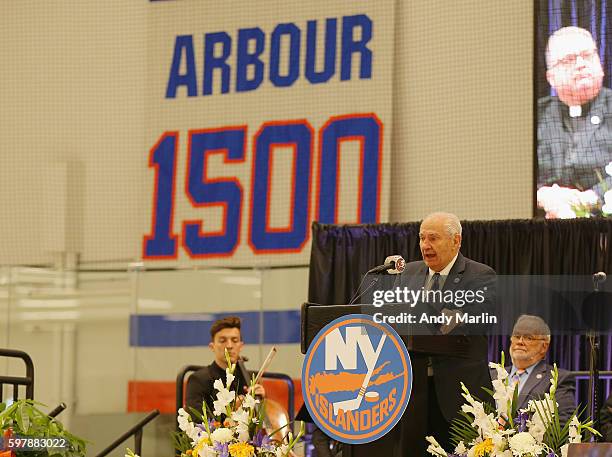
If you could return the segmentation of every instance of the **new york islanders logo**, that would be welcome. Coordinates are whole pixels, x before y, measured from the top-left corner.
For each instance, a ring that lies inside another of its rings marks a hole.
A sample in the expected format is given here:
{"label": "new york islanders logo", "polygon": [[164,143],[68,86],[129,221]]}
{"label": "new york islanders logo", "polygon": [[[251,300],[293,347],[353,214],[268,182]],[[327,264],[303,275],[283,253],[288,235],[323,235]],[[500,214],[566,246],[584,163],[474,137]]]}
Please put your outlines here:
{"label": "new york islanders logo", "polygon": [[319,332],[308,349],[302,372],[302,387],[305,404],[317,426],[331,437],[341,442],[357,444],[371,442],[386,434],[400,419],[408,403],[412,385],[412,368],[407,349],[397,333],[387,324],[374,322],[371,316],[354,314],[336,319]]}

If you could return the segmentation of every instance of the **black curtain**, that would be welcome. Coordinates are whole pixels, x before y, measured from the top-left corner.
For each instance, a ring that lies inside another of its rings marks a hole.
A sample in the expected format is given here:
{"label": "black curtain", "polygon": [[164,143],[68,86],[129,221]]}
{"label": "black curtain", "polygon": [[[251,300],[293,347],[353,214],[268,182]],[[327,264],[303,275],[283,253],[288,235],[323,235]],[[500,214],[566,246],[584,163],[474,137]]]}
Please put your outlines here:
{"label": "black curtain", "polygon": [[[467,257],[491,266],[500,275],[590,275],[599,271],[610,273],[612,282],[612,257],[609,251],[612,244],[612,220],[602,219],[474,221],[462,222],[463,230],[462,253]],[[309,302],[323,304],[346,304],[356,289],[364,272],[376,265],[382,264],[386,256],[394,254],[402,255],[407,261],[420,260],[418,231],[420,223],[386,224],[341,226],[320,224],[315,222],[312,227],[313,237],[309,275]],[[584,336],[554,336],[548,355],[548,359],[569,370],[588,370],[587,345]],[[609,335],[602,339],[600,355],[600,369],[612,370],[612,340]],[[492,336],[489,342],[489,360],[498,360],[501,349],[507,352],[509,344],[505,336]]]}

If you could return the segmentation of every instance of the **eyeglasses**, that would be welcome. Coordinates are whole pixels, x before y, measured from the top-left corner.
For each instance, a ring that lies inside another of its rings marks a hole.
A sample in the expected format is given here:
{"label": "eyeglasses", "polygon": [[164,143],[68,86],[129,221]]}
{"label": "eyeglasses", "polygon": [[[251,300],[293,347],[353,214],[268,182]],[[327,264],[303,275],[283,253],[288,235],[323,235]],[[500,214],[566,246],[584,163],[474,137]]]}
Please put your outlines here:
{"label": "eyeglasses", "polygon": [[586,50],[581,52],[577,54],[569,54],[562,58],[556,61],[553,65],[553,67],[560,65],[564,67],[571,67],[575,66],[579,56],[585,61],[592,61],[597,54],[595,49],[590,50]]}
{"label": "eyeglasses", "polygon": [[535,335],[512,335],[511,337],[511,341],[516,342],[520,341],[521,339],[526,343],[531,343],[535,341],[542,341],[546,340],[546,338],[534,336]]}

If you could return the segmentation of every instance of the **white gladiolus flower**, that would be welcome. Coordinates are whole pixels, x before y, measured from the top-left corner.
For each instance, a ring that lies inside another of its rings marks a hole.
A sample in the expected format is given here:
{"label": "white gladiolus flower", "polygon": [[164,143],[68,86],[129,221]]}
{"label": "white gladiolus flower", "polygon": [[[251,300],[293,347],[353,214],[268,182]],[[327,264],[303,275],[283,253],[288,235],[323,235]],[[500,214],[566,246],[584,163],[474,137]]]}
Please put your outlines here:
{"label": "white gladiolus flower", "polygon": [[252,395],[248,394],[245,395],[242,405],[244,407],[242,408],[253,409],[258,402]]}
{"label": "white gladiolus flower", "polygon": [[213,387],[216,389],[214,390],[220,391],[225,390],[225,387],[221,379],[216,379],[213,384]]}
{"label": "white gladiolus flower", "polygon": [[233,434],[231,430],[227,428],[218,428],[211,433],[211,438],[213,442],[225,443],[231,441],[233,438]]}
{"label": "white gladiolus flower", "polygon": [[537,422],[537,423],[530,420],[528,420],[527,423],[528,431],[534,438],[536,440],[540,443],[543,439],[546,428],[541,422]]}
{"label": "white gladiolus flower", "polygon": [[225,414],[225,410],[228,405],[234,400],[236,395],[234,391],[230,391],[222,387],[217,394],[217,400],[213,402],[214,411],[212,412],[217,416],[223,414]]}
{"label": "white gladiolus flower", "polygon": [[514,394],[515,387],[504,384],[506,383],[500,379],[492,380],[492,383],[494,390],[493,398],[495,399],[497,407],[498,413],[504,417],[508,418],[510,414],[510,408]]}
{"label": "white gladiolus flower", "polygon": [[605,168],[606,173],[610,176],[612,176],[612,162],[610,162]]}
{"label": "white gladiolus flower", "polygon": [[576,416],[573,416],[569,425],[568,433],[569,439],[569,443],[581,443],[581,439],[582,437],[580,433],[579,434],[580,427],[581,425]]}
{"label": "white gladiolus flower", "polygon": [[463,454],[466,452],[466,448],[464,442],[462,441],[460,441],[456,447],[454,452],[456,453],[454,454]]}
{"label": "white gladiolus flower", "polygon": [[180,429],[185,432],[190,439],[197,441],[202,433],[202,430],[198,427],[195,426],[187,412],[181,407],[178,412],[177,421]]}
{"label": "white gladiolus flower", "polygon": [[427,447],[427,452],[433,455],[440,456],[446,456],[447,454],[437,441],[433,436],[427,436],[425,440],[431,444]]}
{"label": "white gladiolus flower", "polygon": [[480,436],[489,437],[498,429],[498,425],[493,414],[487,415],[481,402],[474,402],[474,405],[462,405],[462,411],[472,414],[474,418],[472,425],[477,428]]}
{"label": "white gladiolus flower", "polygon": [[249,412],[241,408],[236,411],[232,412],[231,417],[232,420],[239,424],[241,423],[246,424],[248,424],[249,418]]}
{"label": "white gladiolus flower", "polygon": [[238,422],[237,427],[236,425],[236,430],[238,434],[238,440],[241,442],[247,442],[249,439],[249,430],[248,423],[244,422]]}
{"label": "white gladiolus flower", "polygon": [[205,433],[203,430],[198,427],[196,427],[191,421],[187,426],[185,430],[184,430],[188,437],[191,439],[195,441],[199,440],[201,436]]}
{"label": "white gladiolus flower", "polygon": [[509,375],[506,369],[500,364],[493,362],[489,362],[489,367],[496,370],[497,374],[497,379],[503,381],[508,378]]}
{"label": "white gladiolus flower", "polygon": [[602,211],[607,214],[612,214],[612,190],[608,190],[604,195],[604,199],[605,203],[602,207]]}
{"label": "white gladiolus flower", "polygon": [[186,411],[185,412],[184,408],[180,408],[178,411],[177,421],[180,429],[184,431],[187,423],[191,422],[190,417]]}
{"label": "white gladiolus flower", "polygon": [[567,457],[568,455],[568,448],[569,444],[566,444],[561,447],[561,456],[563,457]]}
{"label": "white gladiolus flower", "polygon": [[275,457],[285,457],[288,453],[288,445],[284,444],[275,449]]}
{"label": "white gladiolus flower", "polygon": [[495,450],[493,456],[496,457],[513,457],[512,455],[512,451],[510,450],[505,450],[500,452],[496,451]]}
{"label": "white gladiolus flower", "polygon": [[555,408],[556,402],[554,402],[550,396],[550,394],[546,393],[543,399],[537,400],[530,400],[528,404],[528,410],[533,412],[532,420],[537,423],[541,423],[547,426],[551,421],[554,415]]}
{"label": "white gladiolus flower", "polygon": [[535,455],[539,455],[543,450],[543,446],[537,443],[532,435],[526,432],[521,432],[509,438],[508,443],[513,454],[518,457],[521,457],[528,454]]}
{"label": "white gladiolus flower", "polygon": [[235,376],[231,373],[229,369],[226,369],[226,388],[227,386],[228,390],[232,383],[235,378]]}
{"label": "white gladiolus flower", "polygon": [[205,445],[199,450],[198,455],[200,457],[217,457],[217,453],[212,446]]}
{"label": "white gladiolus flower", "polygon": [[[492,456],[503,456],[505,451],[507,447],[507,435],[510,435],[514,433],[514,430],[503,431],[499,430],[498,433],[495,433],[490,437],[493,443],[494,448]],[[510,454],[511,457],[511,451]]]}

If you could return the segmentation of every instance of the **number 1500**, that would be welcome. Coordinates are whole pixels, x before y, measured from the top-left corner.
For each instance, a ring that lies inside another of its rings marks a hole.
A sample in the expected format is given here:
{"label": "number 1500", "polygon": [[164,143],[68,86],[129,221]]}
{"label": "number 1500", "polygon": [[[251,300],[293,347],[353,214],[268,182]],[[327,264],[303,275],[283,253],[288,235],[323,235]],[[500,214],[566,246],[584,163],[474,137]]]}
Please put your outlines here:
{"label": "number 1500", "polygon": [[[248,244],[255,254],[269,253],[300,252],[308,240],[315,132],[307,120],[267,122],[263,124],[254,136],[249,205]],[[190,258],[200,258],[232,256],[240,242],[242,209],[244,193],[242,184],[236,176],[207,178],[208,158],[213,154],[220,154],[225,164],[240,164],[246,161],[247,126],[189,131],[185,188],[185,193],[194,208],[220,206],[223,210],[222,230],[203,232],[203,220],[183,220],[180,236],[181,244]],[[382,123],[375,114],[353,114],[330,118],[318,132],[319,171],[316,189],[316,220],[322,223],[338,223],[339,167],[340,147],[343,141],[357,141],[360,147],[357,223],[374,223],[379,221],[379,208],[382,161]],[[155,171],[151,233],[143,237],[143,259],[176,259],[179,236],[174,230],[174,216],[177,158],[178,132],[165,132],[150,151],[149,164]],[[293,152],[289,224],[285,227],[269,227],[273,151],[276,147],[290,148]]]}

